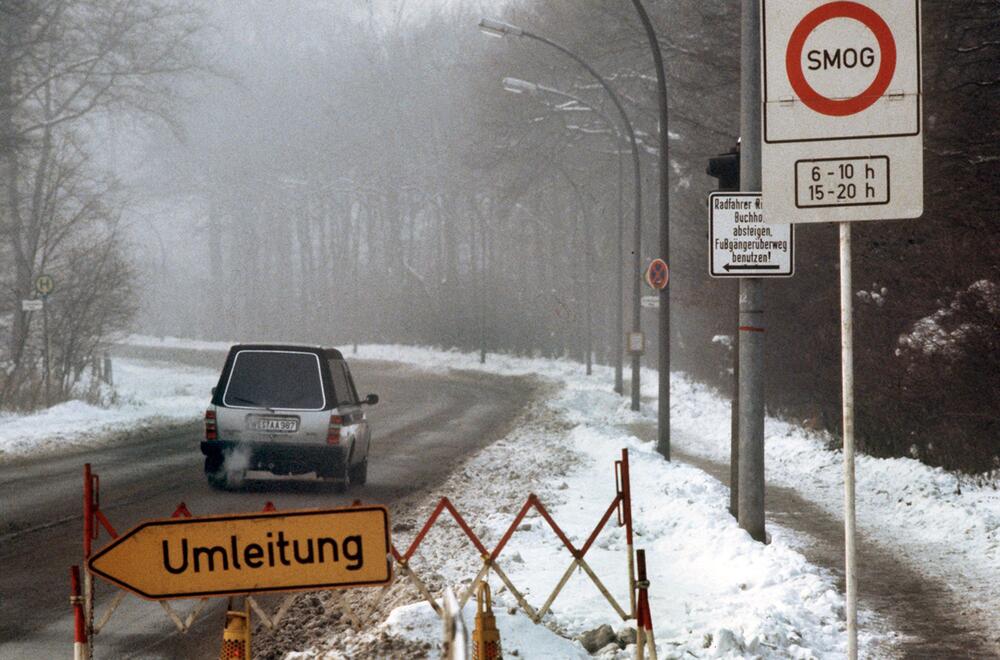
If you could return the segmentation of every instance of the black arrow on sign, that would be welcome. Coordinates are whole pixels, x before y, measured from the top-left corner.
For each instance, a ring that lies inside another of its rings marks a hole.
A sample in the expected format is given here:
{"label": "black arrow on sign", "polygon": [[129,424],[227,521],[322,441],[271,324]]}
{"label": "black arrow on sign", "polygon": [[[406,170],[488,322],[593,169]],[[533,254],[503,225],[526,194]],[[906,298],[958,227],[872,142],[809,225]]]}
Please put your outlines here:
{"label": "black arrow on sign", "polygon": [[728,263],[723,267],[726,271],[735,270],[776,270],[780,269],[780,265],[773,264],[765,265],[732,265]]}

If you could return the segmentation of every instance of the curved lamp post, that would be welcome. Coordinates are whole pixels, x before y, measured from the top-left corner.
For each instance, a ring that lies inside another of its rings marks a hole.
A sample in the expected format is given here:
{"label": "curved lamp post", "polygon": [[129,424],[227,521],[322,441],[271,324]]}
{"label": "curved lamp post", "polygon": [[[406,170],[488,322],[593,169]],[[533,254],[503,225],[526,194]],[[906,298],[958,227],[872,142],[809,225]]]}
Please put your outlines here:
{"label": "curved lamp post", "polygon": [[612,130],[615,138],[615,148],[618,164],[618,182],[617,271],[616,280],[617,294],[615,312],[615,336],[617,340],[614,345],[615,382],[614,391],[619,394],[623,394],[623,351],[624,323],[623,319],[624,299],[624,285],[623,281],[624,265],[624,228],[623,205],[623,172],[622,151],[619,142],[623,137],[616,124],[602,111],[575,95],[540,84],[511,77],[505,77],[502,82],[504,89],[512,93],[537,95],[548,94],[566,99],[595,114]]}
{"label": "curved lamp post", "polygon": [[[510,36],[527,38],[540,42],[558,50],[584,68],[603,88],[615,106],[621,117],[632,149],[634,172],[635,203],[634,208],[635,219],[634,242],[633,304],[633,332],[639,332],[641,309],[640,303],[641,264],[641,177],[639,156],[635,134],[632,124],[618,96],[603,77],[598,74],[593,68],[577,55],[558,43],[524,29],[502,21],[485,18],[479,22],[480,29],[489,36],[498,37]],[[638,353],[633,353],[631,363],[631,409],[637,411],[640,407],[640,357]],[[617,341],[622,342],[624,338],[619,336]]]}
{"label": "curved lamp post", "polygon": [[[659,208],[660,224],[659,233],[660,257],[669,262],[669,150],[668,109],[666,79],[662,55],[655,30],[641,0],[631,0],[645,29],[655,66],[657,79],[657,95],[659,110]],[[658,430],[657,451],[670,461],[670,300],[669,287],[660,290],[659,343],[659,365]]]}

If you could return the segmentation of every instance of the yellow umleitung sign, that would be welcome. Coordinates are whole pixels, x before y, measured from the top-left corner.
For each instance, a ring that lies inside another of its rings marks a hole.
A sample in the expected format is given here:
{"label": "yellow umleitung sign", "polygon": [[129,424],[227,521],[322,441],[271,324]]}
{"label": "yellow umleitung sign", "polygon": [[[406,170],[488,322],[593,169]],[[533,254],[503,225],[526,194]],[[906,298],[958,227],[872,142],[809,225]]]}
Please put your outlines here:
{"label": "yellow umleitung sign", "polygon": [[388,513],[384,506],[368,506],[326,510],[305,510],[157,520],[143,522],[95,554],[88,562],[89,571],[142,597],[155,600],[263,592],[326,589],[387,584],[392,578]]}

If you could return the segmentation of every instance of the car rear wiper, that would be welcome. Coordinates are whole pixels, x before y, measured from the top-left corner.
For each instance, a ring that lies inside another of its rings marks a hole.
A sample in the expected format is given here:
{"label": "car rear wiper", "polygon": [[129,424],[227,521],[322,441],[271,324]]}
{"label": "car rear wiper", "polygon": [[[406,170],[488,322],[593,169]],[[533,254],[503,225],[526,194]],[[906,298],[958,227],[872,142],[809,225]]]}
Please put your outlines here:
{"label": "car rear wiper", "polygon": [[226,397],[235,401],[244,403],[254,407],[263,408],[268,410],[274,412],[273,408],[262,403],[236,395]]}

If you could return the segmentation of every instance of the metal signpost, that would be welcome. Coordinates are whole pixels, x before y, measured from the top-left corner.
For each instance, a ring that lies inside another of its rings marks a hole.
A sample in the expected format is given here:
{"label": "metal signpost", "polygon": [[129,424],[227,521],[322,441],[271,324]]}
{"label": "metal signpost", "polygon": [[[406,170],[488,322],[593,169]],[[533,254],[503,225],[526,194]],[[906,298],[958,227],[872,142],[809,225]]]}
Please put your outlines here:
{"label": "metal signpost", "polygon": [[709,201],[710,214],[709,252],[710,256],[709,273],[714,278],[748,277],[791,277],[794,273],[794,230],[791,224],[765,224],[762,209],[761,195],[757,193],[711,193]]}
{"label": "metal signpost", "polygon": [[269,592],[324,589],[388,584],[392,576],[387,508],[380,506],[360,506],[340,509],[289,511],[156,520],[144,522],[122,535],[88,559],[88,571],[144,598],[155,600]]}
{"label": "metal signpost", "polygon": [[761,0],[762,78],[763,88],[762,167],[766,222],[839,222],[840,236],[841,336],[845,501],[845,553],[847,597],[848,656],[857,659],[857,601],[853,383],[853,338],[850,221],[915,218],[923,213],[923,188],[920,0],[804,2],[800,0]]}
{"label": "metal signpost", "polygon": [[50,345],[48,325],[48,296],[55,290],[55,284],[54,280],[51,276],[43,274],[36,278],[35,285],[36,292],[41,295],[41,309],[43,316],[44,360],[44,383],[45,405],[47,407],[51,406],[50,372]]}

